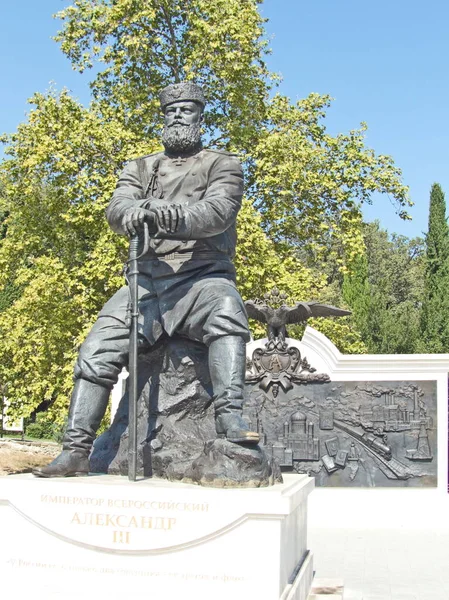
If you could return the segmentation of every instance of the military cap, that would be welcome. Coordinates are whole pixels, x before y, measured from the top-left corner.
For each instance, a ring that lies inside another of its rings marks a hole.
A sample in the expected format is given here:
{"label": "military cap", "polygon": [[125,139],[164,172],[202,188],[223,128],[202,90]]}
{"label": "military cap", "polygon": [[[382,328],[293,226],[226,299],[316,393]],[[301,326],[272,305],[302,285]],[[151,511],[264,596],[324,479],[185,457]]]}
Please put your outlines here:
{"label": "military cap", "polygon": [[172,103],[182,101],[194,101],[199,103],[203,107],[205,106],[206,102],[202,89],[197,85],[192,82],[186,81],[180,83],[168,85],[160,92],[159,97],[162,110],[165,110],[166,106]]}

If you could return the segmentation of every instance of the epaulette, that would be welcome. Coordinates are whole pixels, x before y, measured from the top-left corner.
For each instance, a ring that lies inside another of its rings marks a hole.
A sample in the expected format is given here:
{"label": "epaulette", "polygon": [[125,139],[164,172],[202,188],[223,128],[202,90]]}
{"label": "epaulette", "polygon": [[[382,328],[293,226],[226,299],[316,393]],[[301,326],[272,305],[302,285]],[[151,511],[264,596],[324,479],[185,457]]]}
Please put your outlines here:
{"label": "epaulette", "polygon": [[204,148],[205,151],[212,152],[225,155],[234,157],[238,157],[238,154],[230,152],[225,150],[210,148]]}

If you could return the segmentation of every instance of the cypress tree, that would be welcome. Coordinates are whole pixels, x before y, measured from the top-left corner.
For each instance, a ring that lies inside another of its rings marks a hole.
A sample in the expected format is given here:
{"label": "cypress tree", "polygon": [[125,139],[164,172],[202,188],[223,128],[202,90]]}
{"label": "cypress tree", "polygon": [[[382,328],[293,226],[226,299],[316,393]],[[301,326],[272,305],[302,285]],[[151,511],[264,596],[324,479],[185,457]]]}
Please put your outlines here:
{"label": "cypress tree", "polygon": [[[354,321],[365,343],[368,337],[368,327],[369,315],[371,307],[371,287],[368,280],[368,263],[366,254],[362,253],[353,262],[351,271],[345,274],[342,286],[342,295],[344,300],[350,308],[353,314]],[[368,351],[373,351],[370,347]]]}
{"label": "cypress tree", "polygon": [[428,231],[426,238],[425,277],[424,294],[421,317],[422,351],[430,353],[449,353],[449,228],[446,217],[446,204],[444,194],[440,185],[436,183],[431,188]]}

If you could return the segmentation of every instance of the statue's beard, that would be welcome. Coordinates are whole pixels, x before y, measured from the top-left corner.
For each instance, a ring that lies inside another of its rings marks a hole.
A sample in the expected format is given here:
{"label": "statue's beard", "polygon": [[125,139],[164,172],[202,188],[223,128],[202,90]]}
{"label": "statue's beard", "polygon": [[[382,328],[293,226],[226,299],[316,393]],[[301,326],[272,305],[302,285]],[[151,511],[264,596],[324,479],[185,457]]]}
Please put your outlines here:
{"label": "statue's beard", "polygon": [[190,125],[178,124],[164,127],[162,142],[167,152],[175,154],[186,154],[201,146],[201,127],[200,123],[195,123]]}

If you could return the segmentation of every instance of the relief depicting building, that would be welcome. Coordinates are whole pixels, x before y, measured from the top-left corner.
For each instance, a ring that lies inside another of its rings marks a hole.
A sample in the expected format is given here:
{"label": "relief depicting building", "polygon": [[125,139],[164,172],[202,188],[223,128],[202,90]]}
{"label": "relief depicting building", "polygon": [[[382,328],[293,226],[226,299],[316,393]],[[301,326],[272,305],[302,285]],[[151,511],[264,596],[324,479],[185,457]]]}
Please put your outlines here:
{"label": "relief depicting building", "polygon": [[[253,383],[248,385],[243,417],[261,434],[261,443],[268,455],[278,462],[281,468],[315,476],[318,485],[327,485],[330,478],[340,485],[390,485],[393,481],[420,484],[420,477],[426,486],[436,482],[436,432],[435,423],[436,393],[434,382],[328,382],[298,385],[274,398],[260,392]],[[396,395],[397,405],[391,399]],[[379,396],[385,401],[379,404]]]}
{"label": "relief depicting building", "polygon": [[327,373],[319,372],[303,351],[299,341],[288,338],[284,323],[306,320],[305,311],[322,311],[338,315],[337,309],[316,303],[298,303],[294,309],[289,309],[283,303],[286,298],[276,293],[275,300],[280,306],[274,310],[266,303],[246,303],[251,316],[267,323],[269,334],[267,339],[252,343],[247,357],[246,398],[243,415],[253,429],[258,430],[266,453],[279,463],[282,469],[315,476],[317,486],[435,486],[437,481],[436,381],[425,380],[419,381],[401,380],[395,381],[332,381]]}
{"label": "relief depicting building", "polygon": [[307,421],[307,416],[303,413],[297,410],[290,418],[290,420],[285,422],[283,428],[283,434],[278,437],[277,441],[272,444],[272,455],[279,463],[281,467],[293,467],[293,461],[315,461],[320,459],[320,442],[319,438],[315,436],[315,424],[311,421]]}
{"label": "relief depicting building", "polygon": [[405,431],[413,429],[420,429],[423,422],[428,430],[432,425],[432,419],[426,416],[426,411],[424,403],[419,399],[417,390],[415,389],[413,399],[413,409],[407,406],[398,404],[395,399],[395,394],[391,392],[384,393],[384,404],[376,404],[369,408],[365,408],[361,411],[360,415],[362,423],[366,428],[371,428],[379,433],[388,432]]}

